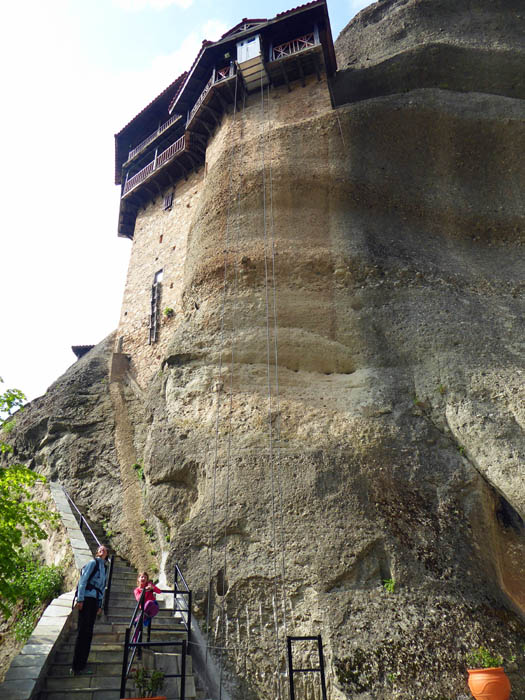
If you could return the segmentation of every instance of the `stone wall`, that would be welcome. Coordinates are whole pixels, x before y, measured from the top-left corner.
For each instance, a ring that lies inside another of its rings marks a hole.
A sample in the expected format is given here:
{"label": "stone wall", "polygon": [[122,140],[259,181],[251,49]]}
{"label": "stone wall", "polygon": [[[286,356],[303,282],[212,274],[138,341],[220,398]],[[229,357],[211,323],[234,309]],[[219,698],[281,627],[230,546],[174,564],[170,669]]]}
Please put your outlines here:
{"label": "stone wall", "polygon": [[[172,208],[164,211],[162,195],[138,212],[119,325],[115,342],[115,352],[129,355],[130,369],[141,387],[146,387],[153,375],[159,368],[170,338],[182,322],[186,314],[195,312],[197,302],[185,288],[185,270],[187,247],[200,216],[207,214],[198,207],[203,191],[220,155],[223,159],[220,167],[227,167],[236,181],[243,177],[241,142],[265,139],[268,130],[278,128],[285,124],[292,125],[331,109],[329,92],[325,76],[319,81],[315,75],[305,79],[305,88],[298,82],[290,93],[285,86],[265,94],[263,103],[259,92],[251,94],[236,114],[228,113],[208,144],[205,166],[185,180],[181,179],[176,183]],[[163,269],[157,343],[149,344],[149,331],[151,291],[155,273]],[[226,209],[230,182],[227,178],[223,183],[224,188],[220,195]],[[175,312],[173,317],[166,317],[162,311],[171,307]],[[226,153],[229,161],[223,162]]]}

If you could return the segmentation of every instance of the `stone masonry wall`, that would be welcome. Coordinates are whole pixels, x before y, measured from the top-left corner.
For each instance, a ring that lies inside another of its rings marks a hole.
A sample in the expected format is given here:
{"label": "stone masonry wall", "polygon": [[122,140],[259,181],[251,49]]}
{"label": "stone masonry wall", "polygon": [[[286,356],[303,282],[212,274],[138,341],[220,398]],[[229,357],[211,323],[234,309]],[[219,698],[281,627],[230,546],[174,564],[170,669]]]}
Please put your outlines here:
{"label": "stone masonry wall", "polygon": [[[163,209],[163,195],[138,212],[119,325],[114,350],[131,356],[130,368],[140,386],[145,387],[159,367],[170,337],[184,319],[184,315],[195,310],[195,300],[183,296],[186,253],[202,193],[206,185],[207,176],[221,154],[229,151],[228,139],[235,146],[233,167],[238,177],[240,142],[261,137],[267,132],[271,122],[271,130],[298,123],[329,111],[332,107],[325,75],[319,81],[315,75],[306,78],[304,88],[299,81],[293,83],[291,92],[285,86],[265,92],[264,103],[258,90],[249,96],[234,116],[231,112],[224,117],[220,126],[208,144],[205,166],[185,180],[181,179],[176,183],[172,209]],[[159,309],[157,343],[149,344],[149,330],[151,291],[155,273],[163,269],[163,276]],[[172,318],[166,318],[162,312],[168,306],[176,312]]]}

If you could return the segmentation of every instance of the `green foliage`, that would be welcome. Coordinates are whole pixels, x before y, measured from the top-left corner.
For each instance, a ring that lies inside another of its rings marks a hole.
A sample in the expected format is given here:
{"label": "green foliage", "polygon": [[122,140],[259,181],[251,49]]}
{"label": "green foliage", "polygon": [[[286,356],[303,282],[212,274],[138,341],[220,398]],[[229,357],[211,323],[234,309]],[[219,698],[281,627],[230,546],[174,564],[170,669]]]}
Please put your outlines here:
{"label": "green foliage", "polygon": [[446,393],[447,389],[443,384],[439,384],[438,388],[439,394],[443,396]]}
{"label": "green foliage", "polygon": [[170,318],[174,316],[174,309],[170,307],[166,307],[163,312],[163,314],[166,318]]}
{"label": "green foliage", "polygon": [[[0,394],[0,420],[2,423],[6,420],[3,416],[3,414],[11,415],[12,411],[22,408],[26,398],[24,394],[19,390],[15,389],[5,390],[4,394]],[[4,382],[0,376],[0,383]]]}
{"label": "green foliage", "polygon": [[18,589],[19,598],[22,602],[22,607],[15,626],[15,636],[18,641],[25,641],[31,634],[38,620],[43,605],[59,595],[62,586],[63,574],[59,567],[43,565],[39,561],[34,547],[25,547],[20,554],[19,562],[20,568],[14,582]]}
{"label": "green foliage", "polygon": [[116,533],[112,530],[109,522],[103,522],[102,525],[104,531],[106,536],[109,538],[113,537]]}
{"label": "green foliage", "polygon": [[383,586],[386,591],[393,594],[395,591],[395,587],[396,583],[394,579],[390,578],[391,579],[384,579],[382,583],[383,583]]}
{"label": "green foliage", "polygon": [[152,526],[148,526],[145,520],[141,521],[141,522],[144,532],[151,542],[155,542],[155,532]]}
{"label": "green foliage", "polygon": [[503,662],[503,657],[499,654],[494,655],[486,648],[481,646],[468,653],[466,659],[468,667],[472,669],[479,668],[489,668],[502,666]]}
{"label": "green foliage", "polygon": [[140,696],[145,698],[152,697],[163,688],[165,676],[163,672],[155,670],[149,670],[139,666],[134,672],[132,677]]}
{"label": "green foliage", "polygon": [[8,434],[13,430],[15,423],[14,419],[10,420],[7,420],[3,423],[2,428],[5,433]]}
{"label": "green foliage", "polygon": [[459,453],[462,456],[464,456],[465,452],[465,447],[460,445],[459,444],[457,448]]}
{"label": "green foliage", "polygon": [[133,468],[137,473],[139,480],[144,481],[145,477],[144,476],[144,470],[142,465],[140,462],[136,462],[138,463],[133,464]]}
{"label": "green foliage", "polygon": [[[23,587],[19,573],[24,571],[26,558],[22,545],[22,541],[34,543],[47,538],[47,534],[41,525],[45,523],[56,523],[58,516],[50,511],[46,503],[34,499],[33,488],[39,482],[45,482],[45,478],[19,464],[0,467],[0,610],[6,617],[10,615],[16,602],[22,597]],[[0,424],[1,428],[7,422],[12,411],[21,407],[26,397],[19,390],[8,390],[0,395]],[[12,448],[0,440],[0,451],[4,454],[12,453]]]}

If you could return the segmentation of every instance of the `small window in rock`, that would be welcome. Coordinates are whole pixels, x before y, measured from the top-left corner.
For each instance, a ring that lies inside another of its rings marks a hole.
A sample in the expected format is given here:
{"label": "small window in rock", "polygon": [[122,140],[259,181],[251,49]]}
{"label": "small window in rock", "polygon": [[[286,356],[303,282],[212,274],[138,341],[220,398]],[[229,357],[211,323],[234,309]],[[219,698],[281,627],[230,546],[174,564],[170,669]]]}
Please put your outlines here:
{"label": "small window in rock", "polygon": [[171,191],[164,196],[163,204],[163,208],[164,210],[168,210],[172,208],[173,200],[173,191]]}
{"label": "small window in rock", "polygon": [[159,238],[159,243],[162,243],[163,239],[163,234],[161,234]]}

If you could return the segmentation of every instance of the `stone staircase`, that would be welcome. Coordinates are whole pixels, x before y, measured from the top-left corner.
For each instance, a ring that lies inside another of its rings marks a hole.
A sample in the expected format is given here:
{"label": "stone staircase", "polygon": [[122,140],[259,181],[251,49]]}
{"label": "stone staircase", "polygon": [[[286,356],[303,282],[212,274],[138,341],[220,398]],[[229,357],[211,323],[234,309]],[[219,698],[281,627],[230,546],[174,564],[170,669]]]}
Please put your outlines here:
{"label": "stone staircase", "polygon": [[[52,663],[49,668],[43,688],[38,696],[38,700],[119,700],[125,632],[136,604],[132,591],[136,586],[137,572],[122,559],[115,557],[108,615],[102,615],[97,619],[87,669],[92,671],[92,675],[69,676],[76,635],[76,626],[68,635],[58,650]],[[151,641],[162,641],[181,640],[186,638],[186,631],[183,625],[165,605],[172,605],[172,596],[164,593],[165,602],[159,594],[158,598],[161,609],[152,622]],[[192,700],[196,698],[195,684],[192,672],[191,657],[187,656],[186,663],[186,682],[185,699]],[[133,697],[136,693],[132,682],[127,683],[126,696]],[[178,694],[168,694],[168,699],[178,700]],[[146,633],[142,639],[146,642]]]}

